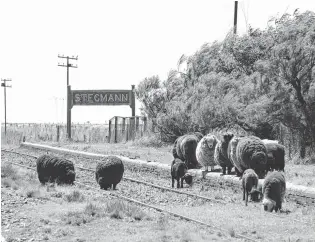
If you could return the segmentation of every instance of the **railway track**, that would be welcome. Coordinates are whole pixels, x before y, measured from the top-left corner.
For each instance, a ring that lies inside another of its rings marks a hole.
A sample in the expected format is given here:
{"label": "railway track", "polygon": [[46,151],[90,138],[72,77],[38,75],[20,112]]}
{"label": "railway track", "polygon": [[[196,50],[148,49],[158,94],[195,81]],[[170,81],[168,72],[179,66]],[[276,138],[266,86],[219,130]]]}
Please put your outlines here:
{"label": "railway track", "polygon": [[[130,177],[124,175],[123,179],[129,181],[154,187],[161,190],[170,191],[181,194],[185,194],[185,195],[202,199],[209,201],[219,203],[226,204],[229,202],[226,202],[221,199],[215,199],[204,196],[194,193],[187,192],[169,188],[165,186],[157,185],[150,182],[144,181]],[[315,198],[306,195],[287,192],[287,199],[289,199],[296,202],[297,204],[302,205],[314,205],[315,203]],[[36,159],[39,157],[31,154],[30,154],[18,152],[10,150],[3,150],[2,148],[2,151],[25,156]],[[199,190],[203,190],[204,186],[212,186],[212,187],[220,185],[221,184],[214,184],[210,182],[207,182],[203,180],[202,182],[198,181],[200,188]],[[93,169],[80,166],[76,166],[76,168],[92,172],[96,172]],[[225,183],[228,183],[228,185],[235,188],[240,188],[237,185],[226,181]],[[85,158],[81,158],[80,156],[80,159],[91,161],[91,159]],[[96,159],[92,159],[96,162],[99,161]],[[207,183],[205,185],[203,183]],[[225,185],[224,183],[223,186]]]}
{"label": "railway track", "polygon": [[[114,194],[118,194],[123,197],[126,197],[126,193],[129,194],[130,191],[125,191],[123,188],[127,186],[127,182],[137,183],[145,186],[152,187],[155,189],[165,191],[161,193],[167,196],[164,196],[164,201],[168,199],[167,193],[177,193],[189,197],[196,199],[201,199],[207,202],[218,203],[226,205],[228,203],[224,201],[213,198],[202,196],[196,194],[178,190],[169,188],[164,186],[162,186],[132,178],[128,177],[124,175],[122,183],[118,185],[123,189],[120,189]],[[91,175],[86,174],[85,172],[93,173],[93,179],[94,177],[95,170],[76,165],[76,169],[80,170],[77,176],[84,180],[84,184],[91,186],[95,185],[95,180],[91,179]],[[18,152],[10,150],[1,150],[4,152],[15,154],[20,156],[24,156],[29,157],[33,159],[37,159],[39,157],[34,155],[25,153]],[[285,219],[287,218],[286,214],[280,214],[268,213],[267,216],[274,217],[281,219]],[[168,204],[172,203],[183,204],[188,203],[185,198],[184,201],[174,200],[176,201],[168,201]],[[297,219],[293,219],[293,221],[308,225],[313,224],[309,222]],[[147,197],[147,202],[154,206],[154,204],[150,200],[150,195],[145,194],[141,197]],[[156,204],[160,202],[155,201]],[[14,164],[22,166],[16,163]],[[144,189],[141,189],[141,193]],[[309,199],[313,199],[311,196]],[[30,166],[25,166],[26,168]],[[100,188],[95,188],[98,189]]]}
{"label": "railway track", "polygon": [[[75,182],[75,186],[79,186],[87,188],[87,189],[92,190],[96,193],[101,193],[105,196],[109,196],[124,200],[144,207],[153,209],[159,212],[166,213],[178,218],[183,219],[189,222],[193,222],[203,226],[205,226],[217,231],[223,232],[228,234],[230,230],[222,228],[221,228],[213,224],[210,224],[194,218],[174,212],[171,211],[148,203],[137,200],[121,194],[118,194],[117,191],[114,192],[102,190],[100,189],[96,186],[91,185],[91,182],[87,182],[85,179],[82,183],[80,180],[80,182],[76,180]],[[258,241],[256,240],[258,239],[247,236],[245,236],[241,234],[235,233],[233,237],[243,239],[246,241]],[[34,171],[35,173],[36,171],[37,170],[33,167],[12,162],[6,161],[9,163],[13,165],[17,166]],[[18,152],[13,152],[2,150],[4,152],[9,152],[15,154],[27,156],[34,158],[36,157],[31,155],[26,154],[22,154]],[[89,169],[78,167],[80,169],[86,171],[91,171],[93,170]],[[208,200],[209,199],[205,197],[202,199],[204,199]]]}

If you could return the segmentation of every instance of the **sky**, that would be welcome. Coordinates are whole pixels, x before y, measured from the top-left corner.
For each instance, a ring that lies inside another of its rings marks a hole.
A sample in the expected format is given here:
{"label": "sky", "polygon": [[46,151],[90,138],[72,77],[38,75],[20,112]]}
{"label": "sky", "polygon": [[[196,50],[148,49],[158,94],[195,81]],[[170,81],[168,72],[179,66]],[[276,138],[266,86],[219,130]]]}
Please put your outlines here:
{"label": "sky", "polygon": [[[221,1],[199,0],[114,0],[92,0],[88,1],[78,0],[12,0],[8,1],[0,0],[0,79],[12,78],[12,88],[7,88],[7,123],[66,123],[66,68],[58,66],[58,63],[66,63],[58,55],[78,56],[78,61],[69,61],[79,67],[69,69],[70,83],[72,90],[107,89],[131,89],[131,85],[136,85],[146,77],[158,75],[163,81],[171,69],[175,69],[181,55],[192,55],[205,43],[211,43],[216,40],[221,41],[233,27],[234,9],[234,1],[230,0]],[[248,24],[255,28],[266,29],[268,20],[273,16],[281,16],[284,12],[292,14],[297,7],[302,12],[309,10],[315,12],[315,2],[310,0],[262,1],[245,0],[238,2],[238,35],[245,34]],[[131,108],[127,106],[73,106],[72,111],[72,122],[77,123],[104,123],[114,116],[131,116]],[[4,101],[3,88],[1,88],[0,104],[1,122],[4,123]],[[140,103],[136,100],[136,115],[140,115]]]}

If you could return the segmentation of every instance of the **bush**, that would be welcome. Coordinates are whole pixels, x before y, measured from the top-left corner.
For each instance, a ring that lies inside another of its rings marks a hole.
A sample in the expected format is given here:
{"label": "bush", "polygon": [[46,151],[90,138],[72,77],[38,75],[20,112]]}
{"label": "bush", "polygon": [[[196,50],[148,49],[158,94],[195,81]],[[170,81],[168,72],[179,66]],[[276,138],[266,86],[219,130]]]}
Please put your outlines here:
{"label": "bush", "polygon": [[154,133],[149,133],[151,134],[146,134],[146,135],[139,138],[134,141],[133,140],[133,144],[137,146],[152,147],[158,148],[163,146],[163,142],[162,142],[160,137],[159,135]]}

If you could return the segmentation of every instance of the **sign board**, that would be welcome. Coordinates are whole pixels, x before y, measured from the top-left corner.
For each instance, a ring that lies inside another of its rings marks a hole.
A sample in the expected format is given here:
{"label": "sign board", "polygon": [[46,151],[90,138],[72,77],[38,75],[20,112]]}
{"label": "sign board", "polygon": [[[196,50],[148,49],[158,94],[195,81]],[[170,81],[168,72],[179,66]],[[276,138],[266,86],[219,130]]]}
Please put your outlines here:
{"label": "sign board", "polygon": [[79,106],[88,105],[88,106],[95,105],[129,105],[132,110],[132,117],[136,116],[135,115],[135,85],[132,85],[132,90],[71,90],[71,86],[69,84],[67,87],[67,130],[68,138],[71,139],[71,110],[74,105],[81,105]]}
{"label": "sign board", "polygon": [[132,106],[132,90],[73,90],[71,91],[72,97],[72,105],[128,105]]}

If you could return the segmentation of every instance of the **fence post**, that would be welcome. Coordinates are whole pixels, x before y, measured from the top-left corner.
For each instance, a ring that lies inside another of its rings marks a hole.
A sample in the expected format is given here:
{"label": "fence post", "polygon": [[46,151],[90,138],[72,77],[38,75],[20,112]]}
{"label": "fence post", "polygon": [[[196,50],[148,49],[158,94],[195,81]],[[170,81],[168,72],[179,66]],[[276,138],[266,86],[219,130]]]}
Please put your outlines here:
{"label": "fence post", "polygon": [[[129,125],[127,121],[126,125],[125,134],[125,140],[127,143],[129,136]],[[127,120],[128,122],[128,119]]]}
{"label": "fence post", "polygon": [[139,130],[139,116],[137,116],[136,119],[136,132],[140,131]]}
{"label": "fence post", "polygon": [[135,137],[135,117],[130,117],[130,137],[133,141]]}
{"label": "fence post", "polygon": [[143,129],[144,134],[145,133],[147,129],[147,117],[143,117],[143,122],[144,122],[143,126],[144,124]]}
{"label": "fence post", "polygon": [[108,143],[110,143],[111,139],[111,122],[112,124],[111,120],[109,120],[109,124],[108,133]]}
{"label": "fence post", "polygon": [[60,138],[60,127],[61,126],[57,125],[57,142],[59,142]]}
{"label": "fence post", "polygon": [[118,118],[119,117],[115,116],[115,122],[114,133],[115,131],[114,136],[114,143],[117,143],[117,134],[118,122]]}

